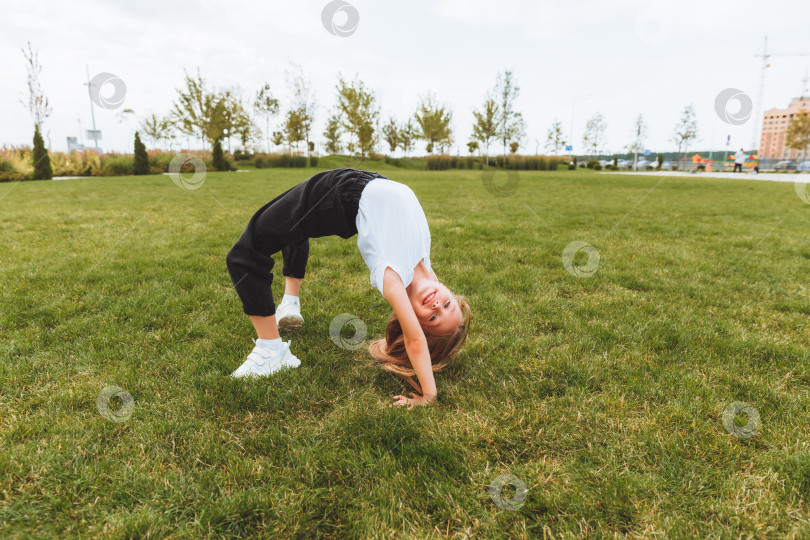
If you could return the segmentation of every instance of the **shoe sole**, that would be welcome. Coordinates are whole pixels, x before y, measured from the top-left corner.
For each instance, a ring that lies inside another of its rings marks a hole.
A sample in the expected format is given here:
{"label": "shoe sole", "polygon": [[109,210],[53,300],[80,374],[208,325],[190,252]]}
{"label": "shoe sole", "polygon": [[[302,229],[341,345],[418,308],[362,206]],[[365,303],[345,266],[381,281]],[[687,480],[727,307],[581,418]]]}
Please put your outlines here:
{"label": "shoe sole", "polygon": [[287,315],[277,322],[279,330],[289,331],[296,330],[302,327],[304,323],[303,317],[292,315]]}

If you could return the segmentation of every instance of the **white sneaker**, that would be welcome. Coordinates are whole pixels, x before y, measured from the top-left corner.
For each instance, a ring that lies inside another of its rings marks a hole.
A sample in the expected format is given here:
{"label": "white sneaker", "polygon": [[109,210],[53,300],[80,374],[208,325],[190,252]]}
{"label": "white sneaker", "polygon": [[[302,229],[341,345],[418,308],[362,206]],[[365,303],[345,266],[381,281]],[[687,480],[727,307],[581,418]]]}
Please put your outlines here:
{"label": "white sneaker", "polygon": [[281,350],[273,350],[257,343],[253,350],[248,356],[245,362],[231,374],[231,377],[238,378],[256,376],[258,377],[271,375],[284,368],[294,368],[300,365],[301,361],[290,352],[290,342],[283,342]]}
{"label": "white sneaker", "polygon": [[285,331],[291,331],[299,329],[304,324],[304,320],[301,315],[300,310],[300,303],[287,301],[282,300],[281,304],[278,306],[275,314],[278,328]]}

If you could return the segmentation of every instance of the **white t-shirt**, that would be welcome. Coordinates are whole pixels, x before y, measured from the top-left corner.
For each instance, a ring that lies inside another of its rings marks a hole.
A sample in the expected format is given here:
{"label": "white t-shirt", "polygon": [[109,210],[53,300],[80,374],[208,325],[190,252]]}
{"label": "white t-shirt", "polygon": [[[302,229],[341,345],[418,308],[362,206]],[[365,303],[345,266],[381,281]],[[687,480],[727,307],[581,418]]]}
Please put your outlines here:
{"label": "white t-shirt", "polygon": [[735,155],[735,163],[738,164],[744,164],[747,158],[747,154],[742,151],[738,151]]}
{"label": "white t-shirt", "polygon": [[383,293],[383,278],[386,267],[391,267],[400,277],[406,287],[412,282],[415,268],[423,258],[426,266],[430,270],[430,233],[426,217],[416,196],[408,186],[385,178],[374,178],[362,190],[356,222],[358,232],[357,243],[362,257],[369,268],[371,285]]}

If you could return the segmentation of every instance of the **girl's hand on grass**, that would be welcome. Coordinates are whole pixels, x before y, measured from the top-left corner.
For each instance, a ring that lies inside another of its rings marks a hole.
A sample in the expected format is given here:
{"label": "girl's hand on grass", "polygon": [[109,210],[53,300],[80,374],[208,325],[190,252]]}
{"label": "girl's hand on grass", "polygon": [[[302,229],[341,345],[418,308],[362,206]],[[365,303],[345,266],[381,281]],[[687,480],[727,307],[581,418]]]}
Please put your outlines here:
{"label": "girl's hand on grass", "polygon": [[430,400],[423,396],[420,396],[413,392],[409,393],[412,397],[411,399],[401,395],[393,396],[393,399],[398,400],[390,406],[402,406],[409,403],[408,408],[410,410],[416,405],[426,405],[432,402],[434,400]]}

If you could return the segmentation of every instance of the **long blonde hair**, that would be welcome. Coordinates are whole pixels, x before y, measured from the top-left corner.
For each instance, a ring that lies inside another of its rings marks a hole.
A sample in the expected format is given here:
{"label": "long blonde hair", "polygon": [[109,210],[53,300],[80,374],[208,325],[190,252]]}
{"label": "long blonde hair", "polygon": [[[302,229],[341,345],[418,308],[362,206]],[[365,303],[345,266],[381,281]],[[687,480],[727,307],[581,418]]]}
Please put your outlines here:
{"label": "long blonde hair", "polygon": [[[422,386],[413,378],[416,374],[407,354],[403,332],[397,317],[393,312],[386,327],[385,337],[371,342],[369,346],[369,352],[377,360],[377,365],[383,369],[399,376],[419,393],[423,395]],[[468,333],[471,310],[467,297],[459,295],[454,295],[462,312],[462,322],[451,334],[439,335],[425,333],[428,348],[434,373],[442,371],[459,351],[465,342]]]}

